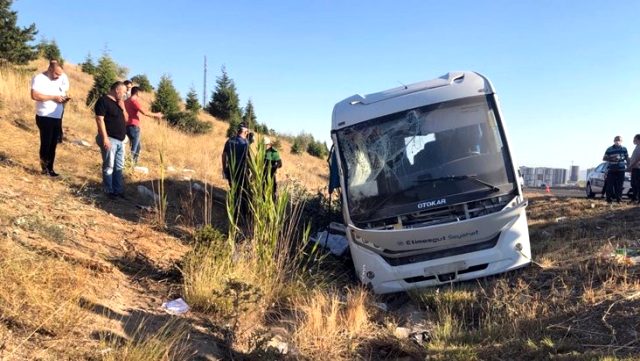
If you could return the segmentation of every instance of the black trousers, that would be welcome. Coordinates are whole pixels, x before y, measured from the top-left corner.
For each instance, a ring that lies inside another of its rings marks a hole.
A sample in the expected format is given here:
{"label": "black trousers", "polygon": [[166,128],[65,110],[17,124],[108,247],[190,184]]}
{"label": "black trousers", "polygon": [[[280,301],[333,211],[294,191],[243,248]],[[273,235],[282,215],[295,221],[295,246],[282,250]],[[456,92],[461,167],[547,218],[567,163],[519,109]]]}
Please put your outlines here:
{"label": "black trousers", "polygon": [[637,202],[638,201],[640,201],[640,169],[636,168],[632,168],[631,179],[631,185],[633,193],[633,200]]}
{"label": "black trousers", "polygon": [[231,191],[233,182],[236,181],[236,186],[235,191],[233,195],[234,199],[234,205],[236,212],[236,216],[239,222],[244,224],[248,221],[249,209],[249,198],[250,194],[249,191],[248,176],[240,171],[239,174],[234,175],[232,180],[232,177],[228,177],[228,183]]}
{"label": "black trousers", "polygon": [[36,115],[36,123],[39,129],[40,135],[40,145],[39,154],[41,165],[43,171],[53,171],[56,152],[56,149],[61,131],[61,119],[40,116]]}
{"label": "black trousers", "polygon": [[607,175],[607,179],[606,181],[608,188],[606,196],[607,201],[615,200],[620,201],[622,197],[623,186],[625,174],[623,170],[621,171],[609,171]]}

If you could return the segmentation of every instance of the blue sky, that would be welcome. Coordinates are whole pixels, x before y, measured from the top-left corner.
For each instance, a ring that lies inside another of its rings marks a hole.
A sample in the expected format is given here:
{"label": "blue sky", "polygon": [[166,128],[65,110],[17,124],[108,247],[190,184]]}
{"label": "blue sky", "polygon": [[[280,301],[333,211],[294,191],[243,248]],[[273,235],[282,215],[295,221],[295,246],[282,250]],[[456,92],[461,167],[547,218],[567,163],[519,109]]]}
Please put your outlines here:
{"label": "blue sky", "polygon": [[490,78],[497,90],[516,159],[521,165],[569,168],[572,162],[583,169],[596,165],[616,134],[620,134],[631,152],[633,135],[640,132],[640,27],[638,23],[640,1],[423,1],[225,1],[111,1],[69,0],[58,2],[15,0],[13,5],[23,26],[35,22],[39,30],[38,38],[56,39],[67,62],[81,63],[89,52],[97,59],[107,47],[114,60],[130,69],[130,75],[146,73],[155,86],[162,74],[169,74],[183,97],[192,84],[202,99],[204,55],[208,58],[208,99],[223,64],[236,84],[242,106],[251,98],[260,121],[281,132],[296,134],[301,131],[311,132],[318,139],[329,141],[331,111],[335,103],[355,93],[366,94],[437,77],[451,70],[475,70]]}

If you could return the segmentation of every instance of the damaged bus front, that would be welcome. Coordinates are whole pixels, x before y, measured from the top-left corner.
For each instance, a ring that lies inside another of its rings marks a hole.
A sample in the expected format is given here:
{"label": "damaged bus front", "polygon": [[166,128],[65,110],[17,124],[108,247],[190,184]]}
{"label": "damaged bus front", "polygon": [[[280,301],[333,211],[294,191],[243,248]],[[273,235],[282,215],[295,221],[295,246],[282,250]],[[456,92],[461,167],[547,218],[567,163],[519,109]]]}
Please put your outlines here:
{"label": "damaged bus front", "polygon": [[356,95],[339,102],[333,109],[332,136],[342,192],[343,212],[351,252],[356,272],[363,283],[370,284],[376,293],[386,293],[476,278],[507,271],[527,265],[530,261],[530,249],[524,199],[495,94],[489,79],[473,72],[456,72],[436,79],[365,96]]}

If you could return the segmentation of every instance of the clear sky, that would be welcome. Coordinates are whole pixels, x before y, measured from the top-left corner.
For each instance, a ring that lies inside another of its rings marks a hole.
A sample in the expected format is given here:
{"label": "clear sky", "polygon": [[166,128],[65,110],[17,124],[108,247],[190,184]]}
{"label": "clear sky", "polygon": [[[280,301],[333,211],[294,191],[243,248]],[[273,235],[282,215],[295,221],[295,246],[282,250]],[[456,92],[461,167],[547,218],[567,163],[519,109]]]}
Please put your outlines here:
{"label": "clear sky", "polygon": [[597,165],[615,135],[620,134],[631,152],[633,135],[640,132],[640,1],[514,0],[494,1],[245,1],[146,0],[130,1],[67,0],[56,2],[32,0],[15,0],[13,6],[23,27],[35,21],[39,32],[37,39],[56,39],[66,61],[81,63],[89,52],[97,59],[106,47],[114,60],[130,69],[130,76],[145,72],[155,86],[162,74],[169,74],[183,98],[193,84],[202,100],[204,55],[208,58],[208,99],[223,64],[236,84],[242,107],[251,97],[259,120],[280,132],[295,134],[301,131],[311,132],[317,139],[329,141],[332,108],[335,103],[356,93],[366,94],[437,77],[451,70],[476,70],[492,80],[500,99],[515,158],[520,165],[569,168],[572,162],[583,169]]}

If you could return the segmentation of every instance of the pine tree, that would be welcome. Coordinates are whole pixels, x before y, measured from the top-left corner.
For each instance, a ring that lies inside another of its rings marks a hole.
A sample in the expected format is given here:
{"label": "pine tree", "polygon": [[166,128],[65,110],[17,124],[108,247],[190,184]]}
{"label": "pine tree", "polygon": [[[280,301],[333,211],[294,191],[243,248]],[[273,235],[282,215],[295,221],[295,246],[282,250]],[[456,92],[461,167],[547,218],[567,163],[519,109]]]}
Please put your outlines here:
{"label": "pine tree", "polygon": [[92,57],[90,53],[88,53],[87,57],[86,57],[84,62],[80,64],[82,72],[84,72],[91,75],[95,75],[97,70],[97,68]]}
{"label": "pine tree", "polygon": [[47,60],[57,60],[60,65],[64,65],[64,60],[62,57],[61,52],[58,46],[56,41],[54,40],[49,41],[44,38],[37,46],[39,56]]}
{"label": "pine tree", "polygon": [[160,80],[157,88],[156,97],[151,106],[151,110],[154,112],[161,112],[168,117],[180,111],[179,103],[180,105],[181,98],[174,86],[169,75],[163,75]]}
{"label": "pine tree", "polygon": [[140,88],[143,92],[152,92],[154,89],[149,80],[146,74],[140,74],[132,77],[131,80],[134,84]]}
{"label": "pine tree", "polygon": [[229,120],[229,126],[227,130],[226,136],[229,137],[235,136],[237,134],[238,128],[241,122],[241,119],[238,114],[234,114]]}
{"label": "pine tree", "polygon": [[245,124],[251,129],[260,130],[256,127],[258,126],[257,119],[253,105],[251,99],[249,99],[245,108],[244,109],[244,113],[242,119]]}
{"label": "pine tree", "polygon": [[87,97],[86,104],[91,107],[103,95],[109,92],[109,89],[113,83],[117,81],[117,72],[118,66],[109,55],[104,54],[100,59],[94,75],[94,84]]}
{"label": "pine tree", "polygon": [[185,101],[186,103],[186,110],[190,111],[197,114],[201,108],[201,106],[198,100],[198,97],[196,92],[193,86],[190,89],[189,93],[188,93]]}
{"label": "pine tree", "polygon": [[0,0],[0,60],[18,64],[25,64],[37,57],[37,52],[34,46],[27,44],[32,41],[37,33],[36,27],[33,22],[29,27],[21,28],[17,26],[17,12],[10,10],[13,0]]}
{"label": "pine tree", "polygon": [[221,69],[222,75],[216,79],[216,91],[212,94],[212,98],[208,105],[207,109],[210,114],[219,119],[225,121],[230,121],[234,117],[240,117],[239,99],[234,82],[228,75],[224,66]]}

